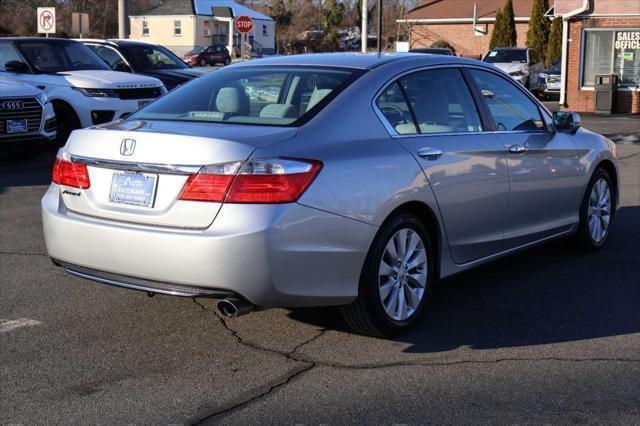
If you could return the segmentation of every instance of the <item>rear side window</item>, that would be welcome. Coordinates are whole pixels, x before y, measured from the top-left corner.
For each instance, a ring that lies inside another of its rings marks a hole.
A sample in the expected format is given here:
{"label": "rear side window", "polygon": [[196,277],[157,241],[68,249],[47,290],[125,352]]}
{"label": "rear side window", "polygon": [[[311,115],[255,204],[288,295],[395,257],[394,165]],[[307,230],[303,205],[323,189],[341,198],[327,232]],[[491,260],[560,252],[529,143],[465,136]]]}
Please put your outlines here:
{"label": "rear side window", "polygon": [[308,67],[248,66],[216,71],[182,86],[166,95],[147,107],[132,115],[130,119],[168,120],[177,121],[199,121],[223,123],[283,126],[296,126],[309,119],[361,74],[361,70],[320,68]]}
{"label": "rear side window", "polygon": [[487,105],[496,127],[497,131],[535,131],[544,130],[545,125],[543,121],[539,110],[536,104],[530,99],[513,83],[501,77],[489,72],[476,70],[469,70],[472,77],[482,94],[483,98]]}
{"label": "rear side window", "polygon": [[462,133],[482,131],[481,121],[477,109],[467,85],[458,69],[450,68],[416,72],[400,79],[395,83],[387,88],[377,100],[378,107],[395,130],[400,134],[420,133],[424,134],[437,133]]}

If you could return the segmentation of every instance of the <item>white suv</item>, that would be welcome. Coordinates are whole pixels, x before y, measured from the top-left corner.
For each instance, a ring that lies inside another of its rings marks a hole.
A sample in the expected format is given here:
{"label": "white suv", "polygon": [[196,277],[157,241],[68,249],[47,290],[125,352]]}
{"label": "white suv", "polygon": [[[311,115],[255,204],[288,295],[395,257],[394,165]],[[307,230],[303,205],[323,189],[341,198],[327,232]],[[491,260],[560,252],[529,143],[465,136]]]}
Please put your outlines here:
{"label": "white suv", "polygon": [[9,79],[0,75],[0,148],[9,150],[21,154],[27,154],[36,153],[41,143],[46,143],[56,138],[56,121],[54,111],[45,94],[40,90],[32,86],[25,85]]}
{"label": "white suv", "polygon": [[154,100],[167,92],[162,82],[155,78],[113,71],[96,55],[85,46],[73,40],[50,38],[17,38],[0,38],[0,71],[14,79],[37,87],[43,90],[53,105],[57,118],[58,126],[58,140],[64,144],[71,131],[78,128],[101,124],[122,118]]}
{"label": "white suv", "polygon": [[545,68],[538,54],[534,49],[528,48],[496,48],[486,53],[483,59],[483,62],[491,63],[509,74],[515,80],[522,84],[530,90],[537,83],[539,75]]}

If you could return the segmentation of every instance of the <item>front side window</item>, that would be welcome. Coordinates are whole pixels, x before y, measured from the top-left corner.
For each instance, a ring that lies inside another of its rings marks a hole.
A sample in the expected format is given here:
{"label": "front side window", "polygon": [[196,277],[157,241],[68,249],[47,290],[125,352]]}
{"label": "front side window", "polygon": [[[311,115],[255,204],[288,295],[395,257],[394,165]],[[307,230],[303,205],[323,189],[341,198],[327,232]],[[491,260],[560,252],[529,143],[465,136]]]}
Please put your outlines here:
{"label": "front side window", "polygon": [[82,44],[74,42],[60,41],[23,41],[17,43],[18,48],[27,60],[36,71],[44,73],[54,73],[67,71],[90,70],[111,70],[106,64],[88,48]]}
{"label": "front side window", "polygon": [[188,68],[188,66],[171,52],[162,46],[155,46],[143,44],[121,44],[120,49],[130,64],[137,70],[152,70],[163,69]]}
{"label": "front side window", "polygon": [[174,23],[174,35],[178,36],[182,34],[181,21],[179,20],[175,20]]}
{"label": "front side window", "polygon": [[497,130],[500,131],[535,131],[544,130],[545,125],[537,105],[530,99],[512,82],[490,72],[475,70],[470,70],[471,75],[481,93],[493,119]]}
{"label": "front side window", "polygon": [[233,68],[216,71],[198,79],[173,91],[131,116],[131,119],[186,121],[281,126],[294,126],[312,117],[350,83],[362,73],[358,70],[305,67],[262,67],[253,66],[242,68]]}
{"label": "front side window", "polygon": [[456,133],[477,132],[482,130],[480,119],[474,102],[467,85],[458,69],[449,68],[416,72],[398,80],[397,87],[390,86],[378,99],[378,107],[396,130],[399,134],[424,133]]}
{"label": "front side window", "polygon": [[619,85],[625,87],[636,87],[640,85],[640,29],[631,29],[627,30],[585,30],[584,35],[583,68],[582,75],[582,87],[594,87],[596,75],[616,74],[619,78]]}

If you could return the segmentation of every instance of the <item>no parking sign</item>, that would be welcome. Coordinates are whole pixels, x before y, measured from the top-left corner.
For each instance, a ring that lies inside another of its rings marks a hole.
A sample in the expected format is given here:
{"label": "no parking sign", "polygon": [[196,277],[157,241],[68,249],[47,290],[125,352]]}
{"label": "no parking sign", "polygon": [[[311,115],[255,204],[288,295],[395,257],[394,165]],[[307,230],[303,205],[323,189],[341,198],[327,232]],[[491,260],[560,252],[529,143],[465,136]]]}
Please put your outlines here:
{"label": "no parking sign", "polygon": [[38,33],[52,34],[56,32],[56,15],[54,7],[37,7],[37,23]]}

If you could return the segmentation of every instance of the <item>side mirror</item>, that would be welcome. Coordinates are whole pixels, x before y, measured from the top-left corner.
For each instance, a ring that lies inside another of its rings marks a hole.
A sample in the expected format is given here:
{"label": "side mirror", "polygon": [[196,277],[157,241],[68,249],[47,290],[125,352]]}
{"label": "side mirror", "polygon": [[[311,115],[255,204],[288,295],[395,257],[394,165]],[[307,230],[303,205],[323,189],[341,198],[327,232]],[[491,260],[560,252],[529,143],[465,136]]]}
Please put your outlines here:
{"label": "side mirror", "polygon": [[567,131],[571,133],[576,133],[581,126],[581,118],[579,114],[574,112],[566,111],[558,111],[553,114],[553,124],[556,129],[560,131]]}
{"label": "side mirror", "polygon": [[27,64],[21,61],[16,60],[12,60],[7,62],[4,66],[5,70],[10,72],[23,73],[29,72],[29,68]]}

